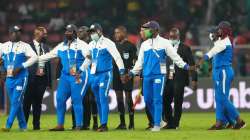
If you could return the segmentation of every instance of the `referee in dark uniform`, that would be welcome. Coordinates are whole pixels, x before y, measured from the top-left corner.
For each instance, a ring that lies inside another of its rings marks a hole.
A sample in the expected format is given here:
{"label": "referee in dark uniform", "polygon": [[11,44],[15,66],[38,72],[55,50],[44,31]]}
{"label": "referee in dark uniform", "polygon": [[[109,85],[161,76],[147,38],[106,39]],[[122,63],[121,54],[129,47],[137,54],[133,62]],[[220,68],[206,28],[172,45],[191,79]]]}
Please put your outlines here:
{"label": "referee in dark uniform", "polygon": [[[24,95],[24,99],[23,106],[26,122],[28,122],[31,106],[32,104],[33,122],[33,130],[40,130],[40,124],[41,106],[43,98],[43,96],[47,87],[51,87],[51,75],[50,62],[42,63],[39,62],[35,64],[28,68],[29,72],[27,88],[26,92]],[[49,52],[49,48],[46,45],[47,34],[47,30],[43,27],[37,27],[34,31],[34,39],[31,44],[30,42],[31,47],[36,53],[39,56]]]}
{"label": "referee in dark uniform", "polygon": [[[181,117],[182,113],[182,107],[184,95],[184,88],[189,85],[189,72],[181,69],[176,66],[170,59],[168,59],[167,64],[167,78],[165,86],[165,90],[163,94],[163,118],[167,123],[167,125],[162,128],[167,129],[178,129],[179,127]],[[194,66],[196,64],[195,63],[190,47],[184,44],[180,41],[180,33],[178,29],[176,28],[172,28],[169,34],[169,38],[172,44],[172,46],[184,61],[187,62],[190,66]],[[192,86],[194,90],[197,88],[197,75],[196,71],[192,71],[191,73],[192,81]],[[170,103],[174,102],[174,111],[172,108]]]}
{"label": "referee in dark uniform", "polygon": [[[122,83],[120,79],[119,72],[119,71],[116,65],[112,65],[114,66],[113,71],[113,89],[115,90],[118,104],[118,110],[120,113],[120,123],[118,127],[115,129],[122,130],[127,129],[125,121],[125,108],[124,104],[123,91],[125,92],[126,100],[127,105],[129,114],[129,121],[130,121],[128,129],[134,129],[134,110],[132,109],[133,105],[132,95],[133,85],[133,79],[129,80],[127,83],[123,84]],[[116,46],[123,60],[125,68],[127,72],[134,66],[134,63],[136,59],[136,54],[137,50],[135,46],[127,40],[127,31],[125,27],[123,26],[119,26],[115,29],[114,34],[114,36],[116,44]]]}

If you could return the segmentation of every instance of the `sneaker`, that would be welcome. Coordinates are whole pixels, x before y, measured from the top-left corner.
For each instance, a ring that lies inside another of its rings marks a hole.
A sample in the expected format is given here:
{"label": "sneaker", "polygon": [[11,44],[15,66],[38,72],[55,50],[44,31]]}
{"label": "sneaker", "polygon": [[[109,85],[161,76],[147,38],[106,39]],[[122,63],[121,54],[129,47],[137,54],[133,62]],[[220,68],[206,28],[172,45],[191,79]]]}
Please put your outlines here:
{"label": "sneaker", "polygon": [[246,123],[242,120],[239,122],[237,122],[233,128],[234,129],[240,129],[246,127]]}
{"label": "sneaker", "polygon": [[125,124],[119,124],[117,128],[115,129],[118,130],[126,130],[127,129]]}
{"label": "sneaker", "polygon": [[221,130],[226,128],[222,125],[219,125],[215,124],[211,126],[208,130]]}
{"label": "sneaker", "polygon": [[97,132],[104,132],[108,131],[108,127],[105,125],[101,125],[97,130]]}
{"label": "sneaker", "polygon": [[71,130],[74,131],[78,131],[82,130],[82,127],[78,126],[76,126],[76,127]]}
{"label": "sneaker", "polygon": [[229,123],[228,124],[225,128],[228,129],[233,129],[234,125],[235,124]]}
{"label": "sneaker", "polygon": [[166,125],[167,127],[167,122],[166,122],[162,120],[160,124],[161,128],[165,127]]}
{"label": "sneaker", "polygon": [[160,126],[155,126],[152,128],[151,129],[152,132],[156,132],[160,131]]}
{"label": "sneaker", "polygon": [[27,128],[21,128],[19,129],[22,133],[23,132],[27,131]]}
{"label": "sneaker", "polygon": [[[64,131],[64,127],[60,126],[56,126],[55,128],[49,129],[49,131]],[[74,130],[76,128],[75,126]]]}

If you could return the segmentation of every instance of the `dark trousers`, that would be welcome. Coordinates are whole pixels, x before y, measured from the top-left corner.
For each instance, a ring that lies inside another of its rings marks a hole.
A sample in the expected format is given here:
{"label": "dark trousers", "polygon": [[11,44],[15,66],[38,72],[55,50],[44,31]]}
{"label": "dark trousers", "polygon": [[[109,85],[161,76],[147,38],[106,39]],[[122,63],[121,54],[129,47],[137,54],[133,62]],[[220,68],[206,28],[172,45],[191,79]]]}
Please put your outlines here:
{"label": "dark trousers", "polygon": [[[91,114],[96,117],[97,117],[98,109],[97,111],[97,106],[94,95],[91,90],[91,88],[88,88],[88,89],[83,99],[83,105],[84,109],[83,114],[83,127],[88,127],[90,126]],[[76,125],[75,124],[75,118],[74,111],[72,108],[72,115],[73,129]],[[97,126],[97,120],[94,120],[94,124],[95,122]]]}
{"label": "dark trousers", "polygon": [[[184,89],[185,85],[183,82],[171,80],[169,79],[166,81],[165,88],[163,95],[163,119],[167,122],[170,127],[179,127],[179,125],[182,113],[182,106],[184,95]],[[174,100],[174,108],[172,108],[171,104]]]}
{"label": "dark trousers", "polygon": [[[118,110],[120,114],[120,124],[126,125],[125,124],[125,109],[124,102],[123,91],[120,91],[116,90],[116,94],[118,105]],[[129,115],[130,125],[134,125],[134,111],[132,107],[133,107],[132,92],[130,91],[125,91],[126,102],[128,109]]]}
{"label": "dark trousers", "polygon": [[36,76],[33,80],[29,79],[28,78],[28,82],[26,92],[24,95],[24,100],[23,105],[24,113],[26,121],[27,122],[28,122],[29,116],[31,110],[31,106],[32,104],[33,122],[33,128],[35,129],[39,128],[40,130],[40,122],[41,110],[41,106],[43,98],[43,96],[45,92],[47,85],[47,80],[45,76],[41,77]]}

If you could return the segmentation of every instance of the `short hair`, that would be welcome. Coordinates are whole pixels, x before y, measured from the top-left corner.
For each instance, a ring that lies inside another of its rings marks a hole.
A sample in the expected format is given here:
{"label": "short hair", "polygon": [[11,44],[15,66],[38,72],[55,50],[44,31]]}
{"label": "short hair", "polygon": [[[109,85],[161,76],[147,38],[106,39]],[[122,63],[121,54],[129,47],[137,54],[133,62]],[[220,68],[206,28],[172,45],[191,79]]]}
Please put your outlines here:
{"label": "short hair", "polygon": [[180,32],[178,28],[174,27],[170,29],[170,32],[173,32],[179,35],[180,35]]}
{"label": "short hair", "polygon": [[46,28],[42,26],[39,26],[34,29],[42,32],[43,32],[47,30]]}
{"label": "short hair", "polygon": [[125,26],[119,25],[121,26],[116,27],[116,29],[118,29],[124,33],[126,36],[127,34],[127,30]]}

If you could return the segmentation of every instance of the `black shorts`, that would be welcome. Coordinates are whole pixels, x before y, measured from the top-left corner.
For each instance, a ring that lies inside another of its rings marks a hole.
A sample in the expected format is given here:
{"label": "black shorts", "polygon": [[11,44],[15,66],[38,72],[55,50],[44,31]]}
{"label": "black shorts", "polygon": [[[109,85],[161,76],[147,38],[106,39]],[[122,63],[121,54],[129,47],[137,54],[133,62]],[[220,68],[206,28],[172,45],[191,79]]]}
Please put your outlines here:
{"label": "black shorts", "polygon": [[119,72],[114,70],[113,73],[113,89],[116,90],[123,91],[123,90],[127,92],[131,92],[133,89],[133,79],[129,80],[127,83],[123,84],[121,81]]}

